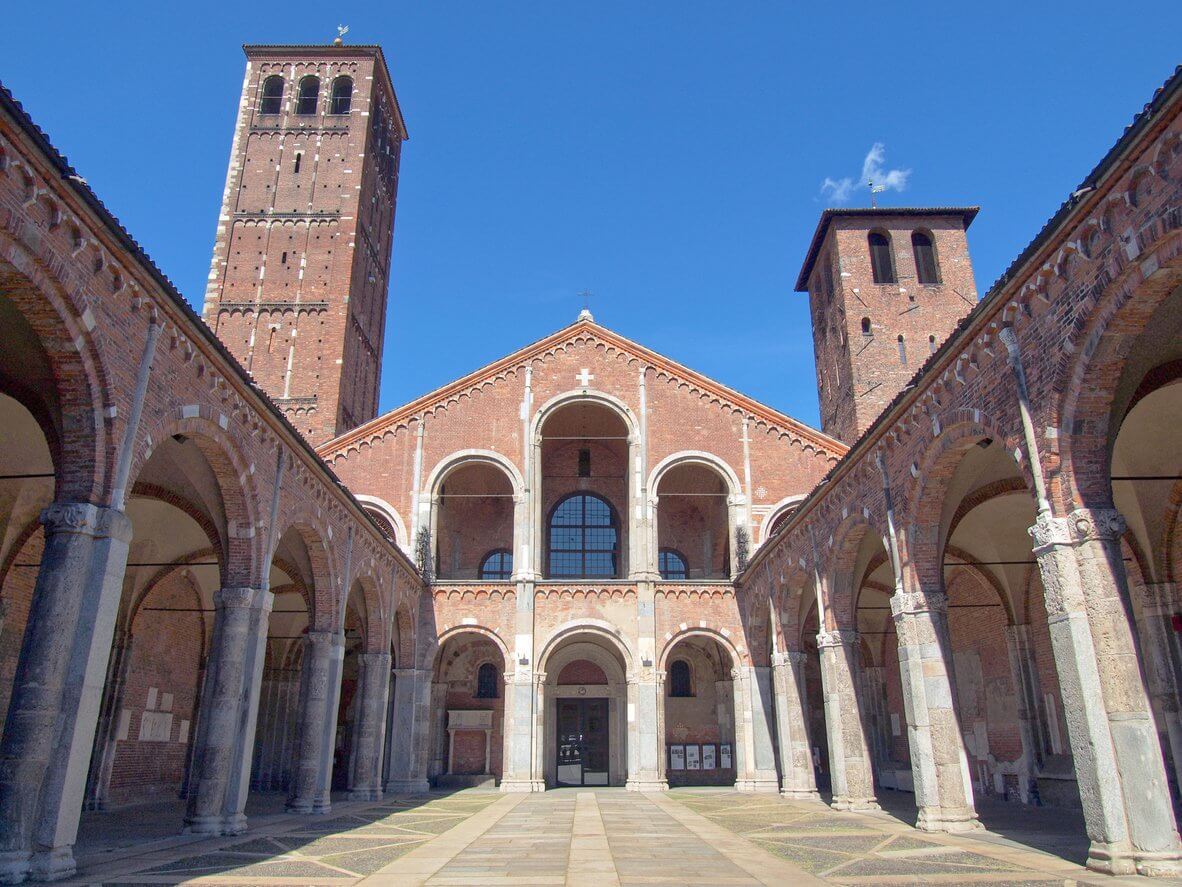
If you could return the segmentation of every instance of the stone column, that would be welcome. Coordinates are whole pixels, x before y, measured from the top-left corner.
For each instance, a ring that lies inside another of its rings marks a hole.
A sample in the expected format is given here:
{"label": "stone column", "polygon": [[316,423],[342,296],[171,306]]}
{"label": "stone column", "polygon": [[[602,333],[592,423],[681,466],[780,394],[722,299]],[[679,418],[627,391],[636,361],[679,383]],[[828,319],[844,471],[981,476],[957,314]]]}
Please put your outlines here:
{"label": "stone column", "polygon": [[[429,721],[427,715],[431,682],[430,671],[411,668],[394,669],[395,683],[393,705],[390,721],[391,727],[388,738],[390,745],[385,789],[386,793],[418,793],[429,789],[426,772]],[[420,699],[425,695],[429,698],[425,705]]]}
{"label": "stone column", "polygon": [[391,657],[389,653],[362,653],[358,655],[359,667],[356,719],[350,756],[349,800],[380,800],[383,794],[381,766],[384,744]]}
{"label": "stone column", "polygon": [[120,511],[84,503],[53,503],[41,513],[45,543],[14,679],[0,751],[0,880],[17,882],[28,874],[41,879],[65,877],[75,870],[72,847],[75,841],[132,530],[131,521]]}
{"label": "stone column", "polygon": [[1007,646],[1015,690],[1017,709],[1016,714],[1023,751],[1019,775],[1019,790],[1024,803],[1030,803],[1036,768],[1042,761],[1041,731],[1038,724],[1038,702],[1041,692],[1035,663],[1029,644],[1029,626],[1025,624],[1006,625]]}
{"label": "stone column", "polygon": [[[632,791],[664,791],[669,787],[665,775],[665,738],[663,730],[664,674],[656,669],[655,609],[656,573],[650,570],[637,581],[637,622],[639,662],[628,677],[630,702],[628,728],[629,769],[625,786]],[[655,567],[655,548],[650,559],[650,567]]]}
{"label": "stone column", "polygon": [[837,810],[865,811],[880,809],[875,799],[872,767],[856,690],[856,658],[857,632],[852,630],[827,631],[823,628],[817,636],[821,667],[833,794],[832,805]]}
{"label": "stone column", "polygon": [[223,588],[215,596],[216,615],[195,741],[193,777],[184,830],[191,833],[226,835],[239,834],[246,829],[245,805],[248,792],[259,692],[266,653],[267,628],[274,597],[267,589]]}
{"label": "stone column", "polygon": [[121,630],[113,642],[107,673],[106,686],[98,722],[84,809],[91,810],[105,810],[108,799],[111,775],[117,748],[120,713],[123,708],[123,699],[127,673],[131,657],[132,639],[131,635]]}
{"label": "stone column", "polygon": [[515,649],[512,653],[513,661],[506,663],[504,729],[503,740],[505,744],[503,759],[507,764],[499,787],[506,792],[528,792],[545,790],[541,756],[534,751],[540,737],[539,722],[541,718],[540,687],[536,686],[536,664],[534,660],[534,601],[536,585],[532,577],[519,579],[517,583],[515,636]]}
{"label": "stone column", "polygon": [[952,688],[944,653],[949,648],[947,628],[947,597],[941,592],[896,592],[890,599],[898,640],[898,653],[916,799],[919,808],[917,828],[929,831],[963,832],[980,828],[975,809],[968,767],[954,707]]}
{"label": "stone column", "polygon": [[736,736],[736,746],[743,745],[743,771],[737,774],[736,790],[752,792],[776,792],[779,788],[775,764],[775,753],[772,737],[772,720],[774,716],[774,707],[771,669],[767,667],[740,667],[734,671],[733,689],[735,702],[736,726],[741,725],[743,736]]}
{"label": "stone column", "polygon": [[326,754],[332,756],[332,747],[326,743],[326,728],[329,715],[328,708],[332,694],[330,686],[334,648],[339,647],[341,637],[337,632],[323,631],[308,631],[306,638],[301,680],[297,754],[293,769],[291,791],[286,805],[289,812],[306,814],[318,811],[325,801],[321,796],[323,759]]}
{"label": "stone column", "polygon": [[1045,592],[1045,604],[1079,788],[1091,844],[1088,859],[1088,868],[1109,873],[1176,876],[1182,872],[1182,854],[1167,785],[1163,759],[1139,666],[1132,633],[1123,602],[1129,599],[1120,543],[1126,522],[1112,509],[1080,509],[1061,519],[1041,511],[1031,533]]}
{"label": "stone column", "polygon": [[1161,720],[1159,727],[1171,752],[1175,785],[1182,789],[1182,699],[1180,695],[1179,680],[1182,676],[1182,634],[1174,630],[1171,623],[1174,614],[1178,611],[1176,582],[1161,582],[1148,585],[1145,589],[1145,603],[1138,615],[1138,633],[1144,656],[1144,664],[1148,686]]}
{"label": "stone column", "polygon": [[772,669],[776,722],[776,731],[781,770],[780,792],[784,797],[803,800],[819,800],[816,784],[808,728],[807,694],[804,681],[806,653],[798,651],[774,654]]}

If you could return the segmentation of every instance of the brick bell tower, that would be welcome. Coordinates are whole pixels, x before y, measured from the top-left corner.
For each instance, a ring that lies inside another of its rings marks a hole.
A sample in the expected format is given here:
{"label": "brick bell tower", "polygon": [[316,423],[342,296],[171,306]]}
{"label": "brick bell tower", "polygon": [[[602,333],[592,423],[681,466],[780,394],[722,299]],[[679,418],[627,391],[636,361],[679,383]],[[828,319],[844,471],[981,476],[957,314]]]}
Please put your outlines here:
{"label": "brick bell tower", "polygon": [[795,287],[798,292],[809,292],[822,431],[851,445],[862,435],[975,304],[978,297],[965,233],[977,213],[978,207],[827,209],[822,214]]}
{"label": "brick bell tower", "polygon": [[206,322],[311,443],[318,445],[376,416],[401,145],[406,129],[380,46],[345,46],[339,42],[328,46],[246,45],[247,65],[203,312]]}

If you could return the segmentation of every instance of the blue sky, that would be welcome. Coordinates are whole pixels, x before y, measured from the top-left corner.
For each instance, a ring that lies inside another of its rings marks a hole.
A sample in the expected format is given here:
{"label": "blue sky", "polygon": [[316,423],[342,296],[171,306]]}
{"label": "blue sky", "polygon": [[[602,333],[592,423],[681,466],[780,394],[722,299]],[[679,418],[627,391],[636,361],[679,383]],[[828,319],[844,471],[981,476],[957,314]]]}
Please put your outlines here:
{"label": "blue sky", "polygon": [[874,4],[706,3],[434,2],[264,4],[10,4],[0,36],[0,77],[193,304],[202,300],[243,70],[242,42],[328,42],[338,22],[351,25],[348,41],[383,44],[411,134],[403,155],[381,402],[384,411],[574,321],[585,289],[600,323],[805,421],[818,422],[806,297],[793,293],[793,284],[820,210],[844,194],[847,205],[865,205],[866,191],[856,187],[869,152],[881,144],[881,171],[906,187],[883,194],[880,205],[980,204],[983,208],[969,235],[979,288],[983,293],[1108,148],[1177,63],[1182,3],[1143,2],[1132,16],[1110,3]]}

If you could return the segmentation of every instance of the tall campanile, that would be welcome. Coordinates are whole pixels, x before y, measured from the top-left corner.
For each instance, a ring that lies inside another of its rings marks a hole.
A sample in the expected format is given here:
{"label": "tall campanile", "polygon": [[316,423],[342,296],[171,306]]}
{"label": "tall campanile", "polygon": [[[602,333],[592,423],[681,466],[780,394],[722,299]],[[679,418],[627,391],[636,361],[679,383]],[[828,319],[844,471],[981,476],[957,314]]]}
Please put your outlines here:
{"label": "tall campanile", "polygon": [[407,132],[380,47],[335,45],[246,45],[247,66],[204,306],[206,322],[313,445],[319,445],[376,416],[401,146]]}

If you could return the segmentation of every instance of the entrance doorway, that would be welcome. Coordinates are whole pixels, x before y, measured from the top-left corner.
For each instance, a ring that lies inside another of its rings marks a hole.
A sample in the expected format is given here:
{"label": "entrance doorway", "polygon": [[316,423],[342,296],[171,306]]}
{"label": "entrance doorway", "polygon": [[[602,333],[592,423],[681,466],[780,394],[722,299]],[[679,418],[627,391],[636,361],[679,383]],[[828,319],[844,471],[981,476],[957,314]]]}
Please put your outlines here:
{"label": "entrance doorway", "polygon": [[608,700],[603,698],[589,699],[557,699],[557,784],[569,786],[609,785]]}

